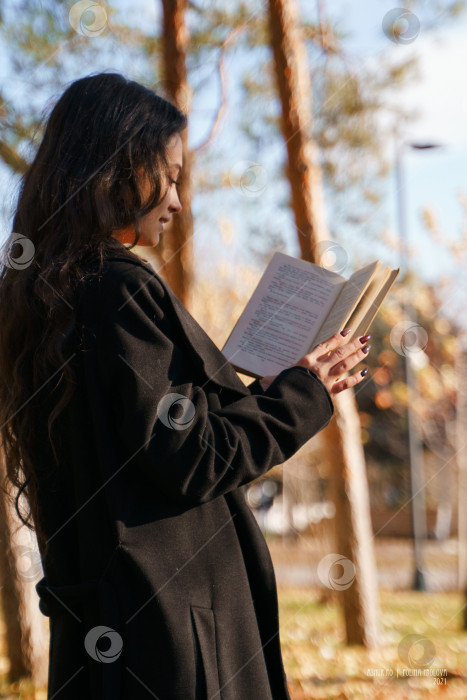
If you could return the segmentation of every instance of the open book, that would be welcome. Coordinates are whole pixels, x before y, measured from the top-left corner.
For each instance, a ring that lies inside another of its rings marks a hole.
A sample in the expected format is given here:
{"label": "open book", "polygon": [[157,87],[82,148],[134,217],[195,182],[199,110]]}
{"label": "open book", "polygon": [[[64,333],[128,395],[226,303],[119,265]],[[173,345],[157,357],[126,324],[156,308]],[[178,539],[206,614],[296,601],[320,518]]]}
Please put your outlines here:
{"label": "open book", "polygon": [[399,272],[383,265],[380,261],[376,261],[355,272],[348,280],[336,273],[312,263],[276,251],[268,265],[244,310],[231,332],[221,351],[235,368],[242,373],[259,378],[276,374],[293,364],[333,334],[346,328],[353,329],[345,340],[364,335]]}

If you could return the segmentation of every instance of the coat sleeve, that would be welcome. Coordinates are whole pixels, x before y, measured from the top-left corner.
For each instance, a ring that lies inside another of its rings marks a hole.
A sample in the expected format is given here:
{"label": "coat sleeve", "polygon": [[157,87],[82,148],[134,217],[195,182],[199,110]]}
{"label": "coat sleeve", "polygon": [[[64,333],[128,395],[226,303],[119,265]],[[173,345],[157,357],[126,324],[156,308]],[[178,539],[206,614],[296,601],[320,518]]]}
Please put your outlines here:
{"label": "coat sleeve", "polygon": [[333,403],[324,385],[315,374],[302,367],[289,368],[281,372],[266,390],[244,396],[218,410],[210,410],[204,388],[194,381],[196,366],[180,339],[178,326],[164,301],[165,290],[155,276],[144,268],[133,265],[121,272],[103,275],[97,299],[92,304],[95,327],[93,331],[98,363],[98,371],[121,442],[122,462],[127,462],[135,471],[144,473],[161,495],[175,503],[191,506],[213,499],[251,481],[291,456],[309,439],[329,423],[333,412]]}

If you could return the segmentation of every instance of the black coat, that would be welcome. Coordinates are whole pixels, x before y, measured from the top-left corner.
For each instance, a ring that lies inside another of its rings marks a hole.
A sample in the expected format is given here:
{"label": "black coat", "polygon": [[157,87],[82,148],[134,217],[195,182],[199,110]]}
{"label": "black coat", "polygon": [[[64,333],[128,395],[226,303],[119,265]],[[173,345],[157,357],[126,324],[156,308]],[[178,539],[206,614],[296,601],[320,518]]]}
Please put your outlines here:
{"label": "black coat", "polygon": [[264,393],[257,379],[247,388],[225,357],[150,265],[131,258],[123,247],[110,253],[101,277],[87,283],[76,307],[77,329],[68,341],[69,361],[78,376],[74,396],[59,418],[58,452],[61,460],[59,476],[41,476],[45,460],[38,459],[39,499],[43,525],[49,539],[49,553],[43,557],[44,577],[37,585],[42,612],[50,617],[49,698],[77,700],[283,700],[289,698],[280,647],[276,583],[268,547],[245,498],[245,485],[287,459],[329,422],[333,412],[332,400],[323,383],[305,368],[287,368]]}

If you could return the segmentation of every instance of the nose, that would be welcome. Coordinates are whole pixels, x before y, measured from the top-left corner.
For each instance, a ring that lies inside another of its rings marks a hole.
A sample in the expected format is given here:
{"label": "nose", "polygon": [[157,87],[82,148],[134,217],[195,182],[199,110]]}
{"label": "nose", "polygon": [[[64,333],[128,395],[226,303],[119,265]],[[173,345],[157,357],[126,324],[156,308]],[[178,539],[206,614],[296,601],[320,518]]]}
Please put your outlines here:
{"label": "nose", "polygon": [[169,206],[169,210],[173,213],[175,213],[179,212],[182,208],[182,206],[179,198],[178,193],[175,187],[173,187],[173,194],[171,194]]}

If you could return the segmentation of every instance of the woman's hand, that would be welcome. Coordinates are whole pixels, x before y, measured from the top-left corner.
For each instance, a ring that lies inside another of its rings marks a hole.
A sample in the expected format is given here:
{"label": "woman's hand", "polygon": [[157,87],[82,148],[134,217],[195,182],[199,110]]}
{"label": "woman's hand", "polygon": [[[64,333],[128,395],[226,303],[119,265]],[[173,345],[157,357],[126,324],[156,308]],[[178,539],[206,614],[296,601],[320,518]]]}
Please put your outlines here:
{"label": "woman's hand", "polygon": [[344,374],[352,369],[365,358],[371,346],[367,344],[370,334],[345,343],[344,338],[351,330],[347,329],[335,334],[318,345],[314,350],[303,357],[294,366],[303,366],[314,372],[325,385],[329,392],[333,396],[361,382],[364,378],[368,370],[364,370],[343,378]]}
{"label": "woman's hand", "polygon": [[[350,330],[350,329],[335,334],[321,343],[311,352],[301,358],[294,366],[302,366],[314,372],[325,385],[331,395],[336,395],[344,390],[354,386],[363,380],[368,370],[367,369],[344,378],[343,375],[357,365],[366,356],[371,346],[366,344],[371,335],[367,335],[347,343],[343,340]],[[265,391],[276,377],[269,375],[262,378],[260,382]]]}

